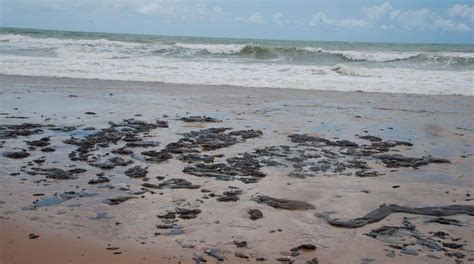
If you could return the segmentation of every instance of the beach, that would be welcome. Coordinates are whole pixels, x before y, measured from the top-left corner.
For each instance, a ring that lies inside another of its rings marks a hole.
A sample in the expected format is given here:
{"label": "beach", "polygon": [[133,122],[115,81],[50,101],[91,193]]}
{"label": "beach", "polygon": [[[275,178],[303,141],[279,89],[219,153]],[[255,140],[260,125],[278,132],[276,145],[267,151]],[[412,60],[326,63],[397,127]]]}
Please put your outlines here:
{"label": "beach", "polygon": [[383,93],[247,87],[224,85],[176,84],[170,83],[8,75],[0,75],[0,231],[0,263],[204,263],[243,263],[385,263],[467,263],[474,260],[473,142],[474,134],[472,95]]}

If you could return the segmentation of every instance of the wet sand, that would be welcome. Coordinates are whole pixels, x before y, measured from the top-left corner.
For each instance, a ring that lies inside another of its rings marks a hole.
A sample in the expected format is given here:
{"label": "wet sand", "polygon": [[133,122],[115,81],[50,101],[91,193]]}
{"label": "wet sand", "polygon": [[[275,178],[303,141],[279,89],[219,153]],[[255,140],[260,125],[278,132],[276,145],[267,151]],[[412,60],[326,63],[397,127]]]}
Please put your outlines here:
{"label": "wet sand", "polygon": [[[350,219],[360,217],[384,204],[395,204],[414,208],[436,206],[462,205],[473,206],[474,168],[473,152],[474,132],[472,97],[311,91],[284,89],[258,89],[239,87],[193,86],[152,83],[9,76],[0,76],[0,117],[2,126],[0,144],[0,259],[2,263],[195,263],[200,257],[214,264],[218,258],[209,255],[209,250],[224,258],[224,263],[256,262],[260,258],[266,259],[266,263],[305,262],[317,259],[322,263],[443,263],[468,262],[474,260],[474,217],[466,213],[440,217],[419,214],[394,213],[377,222],[357,228],[343,228],[329,224],[321,215],[330,211],[331,218]],[[101,131],[112,134],[108,129],[126,131],[118,141],[95,145],[80,154],[88,155],[86,159],[77,159],[78,144],[85,144],[84,139]],[[299,210],[277,208],[258,202],[262,195],[308,203],[311,207]],[[194,142],[185,151],[213,159],[209,163],[193,160],[184,163],[169,145],[174,142]],[[220,163],[231,172],[199,177],[199,164],[206,166]],[[68,174],[70,179],[49,179],[42,169],[70,170],[80,168],[86,171]],[[23,123],[41,124],[38,133],[10,136],[20,130],[10,128]],[[155,145],[128,147],[134,154],[115,154],[110,152],[128,143],[150,141]],[[421,159],[407,166],[380,157],[394,154]],[[114,156],[133,163],[104,168],[97,165]],[[199,187],[171,188],[163,182],[179,178]],[[125,172],[136,165],[146,169],[145,178],[128,177]],[[184,122],[181,117],[208,116],[220,122]],[[115,205],[103,203],[107,199],[127,196],[133,198]],[[264,217],[253,221],[248,212],[252,209],[259,209]],[[152,162],[144,152],[151,150],[164,154]],[[12,158],[2,155],[9,152],[26,152],[28,157]],[[198,214],[178,214],[178,208],[199,209]],[[46,146],[34,147],[28,142],[48,138]],[[129,118],[163,126],[137,125],[131,121],[122,121]],[[290,250],[302,244],[313,245],[316,249]],[[209,134],[205,128],[232,128]],[[169,212],[175,212],[176,219],[158,218]],[[108,178],[108,182],[88,184],[102,177]],[[43,147],[53,147],[55,152],[43,152]],[[381,233],[382,226],[397,227]],[[445,163],[420,158],[431,156]],[[201,131],[196,137],[182,133]],[[259,151],[272,146],[270,154]],[[38,234],[37,238],[30,239],[28,234]],[[294,135],[310,136],[299,140]],[[249,129],[253,134],[242,134]],[[236,164],[228,159],[237,158]]]}

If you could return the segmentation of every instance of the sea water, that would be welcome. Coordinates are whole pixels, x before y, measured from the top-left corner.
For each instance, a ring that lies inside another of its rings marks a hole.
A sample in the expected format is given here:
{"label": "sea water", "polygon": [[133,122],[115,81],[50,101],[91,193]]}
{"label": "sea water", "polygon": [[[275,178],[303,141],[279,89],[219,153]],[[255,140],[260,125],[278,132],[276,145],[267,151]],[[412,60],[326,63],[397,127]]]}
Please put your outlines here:
{"label": "sea water", "polygon": [[118,80],[148,81],[172,83],[301,89],[428,94],[449,94],[474,95],[473,77],[474,69],[474,44],[424,44],[368,43],[242,39],[184,37],[59,31],[28,29],[0,28],[0,74],[35,76],[45,76]]}

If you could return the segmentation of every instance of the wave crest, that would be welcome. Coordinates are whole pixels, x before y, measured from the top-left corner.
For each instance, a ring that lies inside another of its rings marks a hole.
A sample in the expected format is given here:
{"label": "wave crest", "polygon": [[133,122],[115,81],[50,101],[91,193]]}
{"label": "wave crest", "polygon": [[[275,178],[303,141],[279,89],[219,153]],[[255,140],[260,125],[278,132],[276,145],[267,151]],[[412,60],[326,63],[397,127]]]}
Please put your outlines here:
{"label": "wave crest", "polygon": [[248,45],[244,44],[209,44],[187,43],[175,43],[174,46],[181,48],[189,49],[194,50],[203,50],[209,53],[214,54],[237,54],[241,52]]}

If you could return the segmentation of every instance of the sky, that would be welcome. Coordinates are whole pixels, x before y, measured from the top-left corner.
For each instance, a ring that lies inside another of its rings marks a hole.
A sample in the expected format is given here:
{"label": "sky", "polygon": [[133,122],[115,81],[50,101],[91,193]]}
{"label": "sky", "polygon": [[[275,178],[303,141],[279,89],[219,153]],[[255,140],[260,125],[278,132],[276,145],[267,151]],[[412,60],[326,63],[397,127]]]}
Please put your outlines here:
{"label": "sky", "polygon": [[301,0],[207,0],[197,1],[175,0],[0,0],[0,26],[81,31],[148,34],[182,36],[227,37],[269,39],[283,39],[367,42],[458,43],[474,43],[474,0],[394,0],[390,1],[358,0],[305,1]]}

